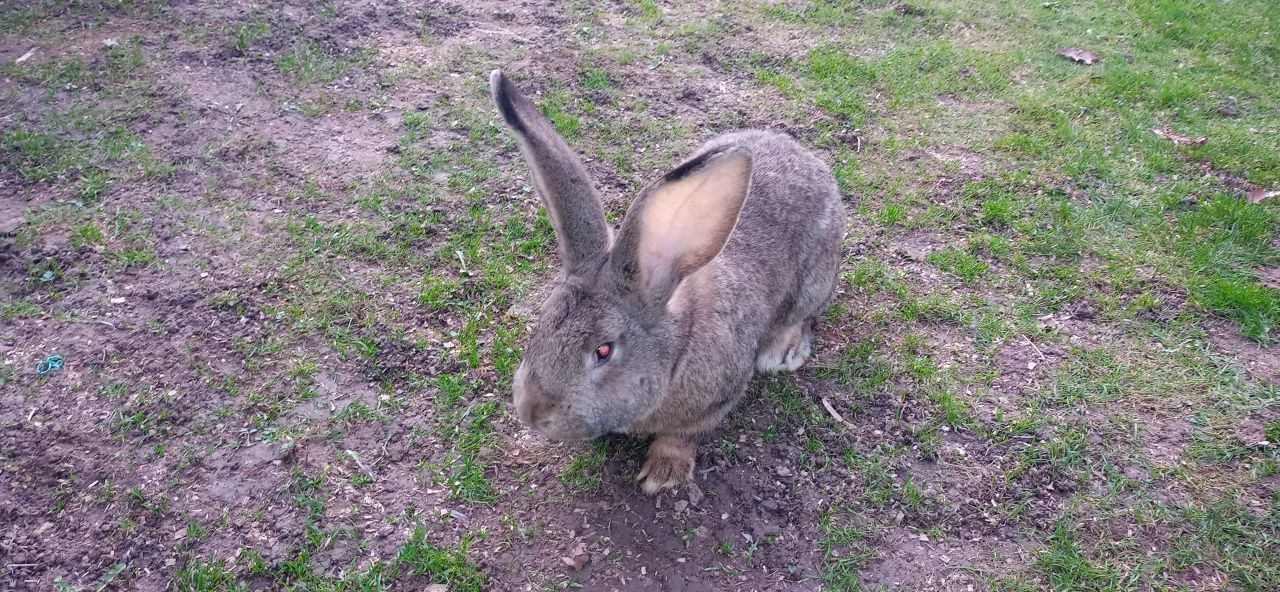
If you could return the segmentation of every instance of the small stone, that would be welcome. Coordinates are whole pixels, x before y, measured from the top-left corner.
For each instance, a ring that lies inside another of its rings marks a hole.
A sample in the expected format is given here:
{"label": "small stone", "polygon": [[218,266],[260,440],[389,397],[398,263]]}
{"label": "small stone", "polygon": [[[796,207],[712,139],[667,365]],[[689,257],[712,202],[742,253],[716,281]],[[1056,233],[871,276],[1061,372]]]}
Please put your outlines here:
{"label": "small stone", "polygon": [[676,513],[680,513],[689,508],[690,502],[682,499],[674,502],[673,508]]}
{"label": "small stone", "polygon": [[688,502],[694,506],[698,506],[704,498],[704,494],[700,488],[696,483],[690,483],[688,487]]}

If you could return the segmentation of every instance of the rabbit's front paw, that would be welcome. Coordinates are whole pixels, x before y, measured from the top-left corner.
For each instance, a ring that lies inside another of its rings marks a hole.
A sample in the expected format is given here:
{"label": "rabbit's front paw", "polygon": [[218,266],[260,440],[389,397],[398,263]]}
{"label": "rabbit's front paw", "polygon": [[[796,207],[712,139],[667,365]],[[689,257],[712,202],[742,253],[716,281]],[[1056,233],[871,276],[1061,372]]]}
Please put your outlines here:
{"label": "rabbit's front paw", "polygon": [[642,490],[647,494],[652,495],[691,479],[695,462],[696,447],[693,441],[683,437],[660,436],[654,440],[649,449],[646,461],[637,478],[642,481]]}

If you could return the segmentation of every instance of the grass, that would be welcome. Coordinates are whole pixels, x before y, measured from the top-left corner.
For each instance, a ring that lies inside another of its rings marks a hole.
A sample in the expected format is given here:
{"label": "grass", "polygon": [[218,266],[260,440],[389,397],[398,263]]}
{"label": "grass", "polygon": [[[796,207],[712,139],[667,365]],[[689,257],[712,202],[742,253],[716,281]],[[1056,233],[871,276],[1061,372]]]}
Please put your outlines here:
{"label": "grass", "polygon": [[[0,381],[24,400],[20,446],[0,451],[0,471],[55,524],[102,522],[115,557],[115,539],[164,541],[172,567],[135,554],[122,569],[15,568],[15,575],[57,589],[122,588],[159,573],[177,590],[380,590],[410,588],[592,587],[646,552],[717,587],[764,587],[762,576],[817,580],[829,590],[883,589],[882,562],[902,539],[923,547],[905,588],[942,575],[991,590],[1276,589],[1280,398],[1260,365],[1277,341],[1277,201],[1249,202],[1245,192],[1280,184],[1277,17],[1264,3],[1160,0],[1077,2],[823,0],[705,7],[638,0],[608,5],[568,2],[555,19],[533,19],[524,9],[477,16],[462,8],[409,15],[406,36],[381,30],[399,24],[326,2],[280,14],[264,10],[220,20],[138,0],[93,1],[0,10],[0,35],[39,51],[2,66],[17,110],[0,125],[0,185],[14,188],[22,206],[4,221],[13,281],[0,303],[0,318],[20,337]],[[749,125],[787,130],[829,162],[852,215],[834,303],[817,325],[815,356],[801,373],[757,379],[752,401],[700,450],[698,474],[705,498],[624,549],[589,530],[626,513],[596,503],[630,491],[644,445],[633,438],[548,449],[527,440],[509,406],[510,385],[540,298],[558,270],[553,229],[512,139],[492,110],[482,73],[504,63],[589,169],[616,226],[630,198],[711,134]],[[714,510],[740,497],[761,504],[813,499],[784,513],[799,536],[757,537],[767,510],[719,518]],[[67,354],[69,372],[36,378],[27,371],[28,342]],[[565,531],[591,545],[591,572],[566,573],[557,561]],[[500,558],[518,543],[554,566],[516,569]],[[216,508],[193,496],[222,487],[261,486]],[[1072,45],[1097,51],[1102,61],[1085,67],[1053,53]],[[1150,132],[1162,128],[1208,140],[1178,146]],[[976,547],[960,565],[934,561],[958,545]],[[47,438],[78,433],[74,458]],[[274,544],[242,547],[242,533],[265,532]],[[538,61],[517,38],[536,34]],[[661,553],[675,547],[690,557],[684,565]],[[1014,546],[1023,562],[996,555]]]}
{"label": "grass", "polygon": [[[348,74],[352,69],[369,63],[372,58],[372,52],[363,48],[350,52],[338,52],[315,41],[304,39],[297,39],[280,55],[275,59],[275,65],[283,75],[301,84],[330,83]],[[244,41],[250,45],[257,30],[251,30],[245,33]],[[241,37],[237,36],[236,43],[241,42]]]}
{"label": "grass", "polygon": [[594,443],[589,452],[573,459],[565,468],[558,477],[560,481],[573,491],[578,492],[596,491],[601,485],[602,468],[608,451],[608,445],[606,441],[602,440]]}
{"label": "grass", "polygon": [[[439,547],[428,541],[424,527],[417,525],[409,538],[386,563],[375,562],[363,569],[348,571],[345,576],[334,578],[313,573],[310,563],[312,548],[298,549],[291,558],[271,566],[256,551],[243,550],[236,565],[221,559],[195,557],[189,560],[174,577],[174,588],[186,592],[235,592],[251,589],[250,582],[266,578],[275,585],[295,589],[349,590],[375,591],[392,589],[393,584],[404,579],[443,585],[461,592],[477,592],[483,589],[488,579],[467,559],[469,541],[464,539],[456,549]],[[312,532],[321,536],[312,540],[326,544],[324,533]]]}
{"label": "grass", "polygon": [[1077,590],[1086,591],[1096,591],[1117,590],[1132,586],[1132,582],[1122,583],[1122,576],[1109,567],[1096,565],[1081,554],[1072,534],[1066,525],[1058,524],[1049,540],[1048,547],[1036,561],[1035,568],[1043,574],[1050,588],[1056,591]]}

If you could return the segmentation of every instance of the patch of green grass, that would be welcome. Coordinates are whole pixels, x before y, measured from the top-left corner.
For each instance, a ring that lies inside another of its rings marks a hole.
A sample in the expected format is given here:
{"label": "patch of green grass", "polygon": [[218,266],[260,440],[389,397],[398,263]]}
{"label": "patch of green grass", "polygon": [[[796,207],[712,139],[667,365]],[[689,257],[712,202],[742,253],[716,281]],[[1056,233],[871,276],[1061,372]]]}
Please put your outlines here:
{"label": "patch of green grass", "polygon": [[411,537],[399,551],[394,560],[394,564],[397,569],[418,577],[423,577],[432,583],[445,584],[451,590],[462,592],[478,592],[486,587],[487,580],[483,573],[470,563],[467,558],[467,551],[471,540],[465,536],[456,550],[443,549],[432,544],[426,540],[426,530],[418,525]]}
{"label": "patch of green grass", "polygon": [[43,13],[39,6],[28,6],[24,7],[8,7],[0,13],[0,35],[6,35],[17,32],[24,32],[41,19]]}
{"label": "patch of green grass", "polygon": [[355,537],[355,532],[338,528],[325,530],[308,523],[302,544],[292,549],[278,563],[270,564],[255,549],[243,549],[236,564],[229,564],[222,559],[191,558],[173,578],[176,589],[188,592],[238,592],[250,590],[248,580],[266,578],[278,589],[349,591],[378,591],[396,589],[393,585],[407,580],[445,585],[461,592],[477,592],[485,588],[488,578],[468,560],[467,553],[472,537],[466,534],[455,549],[435,545],[426,539],[427,530],[419,524],[389,562],[373,561],[365,569],[356,569],[352,564],[335,576],[316,572],[314,561],[316,553],[331,547],[340,540]]}
{"label": "patch of green grass", "polygon": [[658,5],[655,0],[627,0],[627,2],[639,15],[642,20],[650,23],[660,21],[663,16],[662,10]]}
{"label": "patch of green grass", "polygon": [[497,500],[488,476],[492,461],[488,459],[488,446],[493,438],[491,418],[498,410],[498,404],[492,401],[474,402],[465,408],[457,408],[441,417],[438,423],[437,433],[441,441],[453,443],[441,464],[427,466],[433,473],[433,481],[448,487],[452,496],[471,503],[490,504]]}
{"label": "patch of green grass", "polygon": [[567,140],[571,141],[577,138],[581,132],[582,126],[580,118],[571,112],[570,107],[573,102],[572,97],[566,92],[562,90],[557,90],[548,93],[540,103],[539,108],[543,115],[551,121],[557,132]]}
{"label": "patch of green grass", "polygon": [[338,414],[333,417],[333,421],[340,423],[349,424],[364,422],[383,421],[387,419],[384,414],[371,408],[362,401],[356,400],[345,406]]}
{"label": "patch of green grass", "polygon": [[1268,441],[1275,444],[1280,444],[1280,420],[1276,420],[1267,424],[1264,428],[1264,435],[1267,440]]}
{"label": "patch of green grass", "polygon": [[793,377],[789,375],[774,375],[768,377],[761,386],[761,396],[771,404],[778,412],[779,422],[786,426],[812,425],[820,420],[817,409],[812,401],[806,397],[804,391]]}
{"label": "patch of green grass", "polygon": [[879,260],[870,259],[857,262],[853,267],[852,271],[843,278],[846,283],[861,292],[873,294],[887,287],[889,276],[889,268]]}
{"label": "patch of green grass", "polygon": [[68,170],[81,164],[85,158],[84,151],[52,134],[20,128],[6,131],[0,141],[0,150],[5,156],[5,167],[15,170],[25,179],[33,182],[53,180]]}
{"label": "patch of green grass", "polygon": [[113,180],[140,178],[161,179],[171,177],[176,171],[175,165],[156,156],[138,135],[114,121],[134,118],[136,114],[123,115],[106,112],[85,112],[74,109],[53,118],[42,127],[19,126],[4,132],[0,139],[0,167],[17,172],[27,182],[50,182],[73,181],[76,187],[76,192],[86,204],[96,201]]}
{"label": "patch of green grass", "polygon": [[938,293],[932,293],[922,298],[906,297],[901,304],[899,310],[901,317],[908,322],[915,321],[927,323],[949,324],[961,326],[966,324],[965,314],[961,306],[955,303]]}
{"label": "patch of green grass", "polygon": [[892,368],[880,358],[881,354],[879,342],[873,339],[865,339],[859,342],[849,345],[833,366],[815,369],[815,373],[819,376],[832,379],[842,387],[857,395],[867,398],[873,397],[892,376]]}
{"label": "patch of green grass", "polygon": [[107,48],[106,57],[106,73],[109,78],[116,81],[120,81],[136,77],[138,70],[144,66],[146,59],[139,38],[134,37]]}
{"label": "patch of green grass", "polygon": [[1108,565],[1099,565],[1085,557],[1079,549],[1073,532],[1066,523],[1059,522],[1048,541],[1047,548],[1041,552],[1034,566],[1052,591],[1059,592],[1085,592],[1090,591],[1107,592],[1123,589],[1123,576]]}
{"label": "patch of green grass", "polygon": [[601,485],[602,469],[608,449],[608,443],[604,440],[598,440],[592,444],[590,452],[574,458],[557,478],[572,491],[579,492],[595,491]]}
{"label": "patch of green grass", "polygon": [[906,211],[903,205],[895,203],[886,203],[878,216],[879,220],[884,226],[891,227],[897,225],[902,222],[906,215]]}
{"label": "patch of green grass", "polygon": [[306,511],[309,520],[316,521],[323,517],[325,509],[324,500],[320,497],[322,493],[321,488],[325,481],[325,475],[318,475],[314,477],[307,475],[301,468],[295,467],[292,474],[292,482],[291,489],[293,493],[295,506]]}
{"label": "patch of green grass", "polygon": [[1018,479],[1038,466],[1048,472],[1057,482],[1075,484],[1084,478],[1089,459],[1085,431],[1071,427],[1063,427],[1051,436],[1023,449],[1018,465],[1006,472],[1005,478],[1010,481]]}
{"label": "patch of green grass", "polygon": [[459,281],[453,278],[428,275],[423,278],[422,287],[418,296],[419,302],[430,310],[437,311],[445,310],[452,304],[454,295],[461,285]]}
{"label": "patch of green grass", "polygon": [[819,546],[822,550],[824,567],[823,580],[826,585],[823,589],[842,592],[857,592],[864,589],[859,580],[859,573],[874,557],[873,551],[865,540],[870,534],[854,524],[841,523],[841,515],[833,511],[821,516],[819,521],[822,537],[819,541]]}
{"label": "patch of green grass", "polygon": [[[119,576],[127,567],[127,563],[117,563],[110,568],[94,582],[91,588],[94,592],[102,592],[107,589],[117,576]],[[60,576],[56,576],[54,582],[55,589],[59,592],[76,592],[82,589],[73,586]]]}
{"label": "patch of green grass", "polygon": [[949,248],[931,253],[925,257],[927,261],[945,271],[959,276],[964,282],[969,283],[986,274],[990,265],[977,259],[974,255],[957,249],[953,247]]}
{"label": "patch of green grass", "polygon": [[979,202],[979,221],[983,224],[997,229],[1010,227],[1019,216],[1021,208],[1019,196],[1012,192],[1004,185],[996,180],[983,180],[985,181],[967,183],[962,189],[961,194],[964,199]]}
{"label": "patch of green grass", "polygon": [[1195,300],[1208,309],[1240,323],[1245,335],[1262,343],[1271,343],[1276,339],[1272,332],[1280,321],[1280,290],[1261,285],[1252,272],[1253,268],[1280,264],[1280,252],[1271,247],[1280,216],[1259,204],[1252,204],[1232,196],[1216,195],[1195,209],[1180,216],[1178,221],[1181,238],[1179,249],[1190,259],[1192,275],[1189,279],[1189,289]]}
{"label": "patch of green grass", "polygon": [[928,390],[928,396],[937,406],[943,422],[954,429],[960,428],[968,425],[971,421],[969,413],[969,405],[959,399],[945,388],[937,388]]}
{"label": "patch of green grass", "polygon": [[851,126],[860,124],[865,113],[866,100],[862,93],[868,84],[875,81],[877,74],[874,68],[864,60],[850,56],[841,48],[835,45],[824,45],[809,51],[806,74],[812,79],[817,87],[815,101],[818,106],[834,115],[845,118]]}
{"label": "patch of green grass", "polygon": [[1071,362],[1060,368],[1055,377],[1051,389],[1051,395],[1056,402],[1069,405],[1081,402],[1102,403],[1122,398],[1143,387],[1140,383],[1144,380],[1143,369],[1134,368],[1127,360],[1117,357],[1113,350],[1101,348],[1093,350],[1073,349]]}
{"label": "patch of green grass", "polygon": [[606,90],[613,85],[607,72],[598,68],[594,68],[584,72],[581,76],[580,82],[583,87],[596,90]]}
{"label": "patch of green grass", "polygon": [[1280,291],[1248,281],[1217,278],[1202,286],[1197,298],[1203,305],[1214,311],[1240,323],[1242,332],[1248,337],[1264,344],[1273,344],[1276,340],[1274,330],[1280,321]]}
{"label": "patch of green grass", "polygon": [[1274,499],[1268,511],[1260,514],[1250,510],[1235,499],[1224,499],[1211,502],[1201,507],[1194,506],[1182,509],[1178,514],[1182,527],[1170,545],[1175,568],[1183,570],[1197,568],[1215,569],[1227,573],[1231,588],[1245,590],[1271,590],[1280,586],[1280,568],[1273,559],[1280,553],[1280,539],[1275,534],[1280,531],[1280,512]]}
{"label": "patch of green grass", "polygon": [[363,48],[347,53],[336,52],[315,41],[303,39],[297,39],[276,58],[275,63],[281,73],[297,82],[305,84],[332,82],[348,74],[353,68],[369,64],[375,52],[368,48]]}
{"label": "patch of green grass", "polygon": [[271,33],[269,23],[261,19],[256,19],[250,22],[241,24],[233,28],[228,35],[226,44],[240,54],[245,54],[257,42],[268,37]]}
{"label": "patch of green grass", "polygon": [[6,321],[21,318],[37,316],[42,313],[42,308],[37,304],[26,299],[16,299],[14,300],[7,300],[0,304],[0,320]]}
{"label": "patch of green grass", "polygon": [[830,26],[851,24],[863,18],[863,13],[859,10],[865,3],[861,0],[815,0],[801,3],[794,9],[792,4],[782,3],[772,3],[763,5],[762,10],[765,15],[771,18],[789,22]]}
{"label": "patch of green grass", "polygon": [[250,588],[248,584],[239,580],[231,567],[223,559],[193,559],[187,562],[174,576],[174,587],[181,592],[235,592],[248,591]]}
{"label": "patch of green grass", "polygon": [[72,91],[84,87],[92,76],[82,55],[72,55],[70,56],[59,56],[29,65],[19,65],[13,62],[6,62],[4,66],[5,73],[16,78],[44,86],[50,93],[62,90]]}
{"label": "patch of green grass", "polygon": [[87,201],[96,200],[107,187],[110,180],[110,175],[108,171],[92,167],[81,172],[77,193],[83,199]]}

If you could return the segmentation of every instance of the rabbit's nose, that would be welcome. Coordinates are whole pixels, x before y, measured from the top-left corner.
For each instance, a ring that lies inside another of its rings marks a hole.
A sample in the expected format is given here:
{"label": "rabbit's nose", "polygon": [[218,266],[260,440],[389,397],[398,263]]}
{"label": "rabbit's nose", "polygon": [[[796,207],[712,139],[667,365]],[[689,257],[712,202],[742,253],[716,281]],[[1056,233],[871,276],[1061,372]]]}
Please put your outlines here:
{"label": "rabbit's nose", "polygon": [[534,399],[529,406],[528,415],[528,424],[540,431],[546,431],[550,425],[553,406],[545,399],[539,397]]}
{"label": "rabbit's nose", "polygon": [[522,421],[539,432],[544,434],[549,434],[554,431],[556,406],[544,397],[536,396],[524,397],[517,405],[518,413]]}
{"label": "rabbit's nose", "polygon": [[517,371],[513,385],[514,401],[518,415],[523,422],[536,429],[543,430],[548,426],[554,407],[552,403],[537,387],[537,381],[530,374],[522,363]]}

